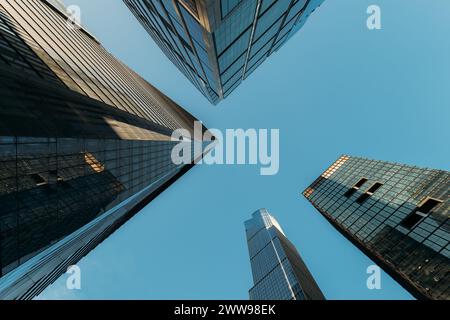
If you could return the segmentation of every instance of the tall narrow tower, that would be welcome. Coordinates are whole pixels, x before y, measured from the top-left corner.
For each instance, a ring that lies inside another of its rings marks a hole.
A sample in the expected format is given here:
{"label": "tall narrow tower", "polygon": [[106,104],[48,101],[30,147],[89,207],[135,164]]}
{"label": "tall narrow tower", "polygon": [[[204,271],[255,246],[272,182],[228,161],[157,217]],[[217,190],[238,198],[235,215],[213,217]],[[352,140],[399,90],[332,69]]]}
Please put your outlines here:
{"label": "tall narrow tower", "polygon": [[251,300],[323,300],[325,299],[320,289],[294,246],[286,237],[278,222],[269,213],[266,209],[261,209],[252,214],[252,219],[245,222],[246,233],[254,284],[253,288],[250,289],[249,294]]}

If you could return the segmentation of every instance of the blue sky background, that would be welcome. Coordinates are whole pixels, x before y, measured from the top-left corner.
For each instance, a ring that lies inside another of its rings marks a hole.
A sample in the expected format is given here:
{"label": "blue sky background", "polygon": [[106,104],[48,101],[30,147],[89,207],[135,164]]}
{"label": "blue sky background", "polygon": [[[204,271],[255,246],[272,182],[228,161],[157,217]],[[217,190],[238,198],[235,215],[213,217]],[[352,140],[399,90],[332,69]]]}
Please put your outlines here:
{"label": "blue sky background", "polygon": [[[450,1],[441,0],[326,0],[305,25],[286,45],[261,66],[224,101],[215,107],[208,103],[161,52],[120,0],[65,0],[66,4],[81,5],[83,23],[102,43],[108,50],[204,122],[210,128],[280,128],[280,173],[275,176],[260,176],[258,166],[197,166],[78,263],[82,270],[82,290],[69,292],[65,287],[66,276],[62,277],[40,296],[45,299],[247,299],[252,280],[243,223],[257,208],[266,207],[278,219],[287,235],[296,246],[328,299],[411,299],[410,295],[383,272],[381,290],[368,290],[366,286],[366,268],[373,263],[343,237],[316,212],[300,193],[338,157],[344,154],[449,170],[450,68]],[[366,7],[375,3],[382,8],[382,31],[369,31],[366,27]]]}

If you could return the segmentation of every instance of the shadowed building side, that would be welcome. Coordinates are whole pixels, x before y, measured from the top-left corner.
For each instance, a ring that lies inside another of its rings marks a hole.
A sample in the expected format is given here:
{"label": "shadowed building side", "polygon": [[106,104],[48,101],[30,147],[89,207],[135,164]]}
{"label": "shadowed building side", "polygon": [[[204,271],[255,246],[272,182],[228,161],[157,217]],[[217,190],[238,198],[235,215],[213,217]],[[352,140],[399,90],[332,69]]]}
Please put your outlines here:
{"label": "shadowed building side", "polygon": [[347,156],[343,155],[336,161],[304,191],[304,195],[323,216],[338,230],[378,264],[414,296],[420,299],[433,299],[446,300],[450,299],[450,222],[449,215],[450,199],[449,195],[450,185],[450,175],[449,171],[422,168],[394,163]]}
{"label": "shadowed building side", "polygon": [[68,23],[63,7],[43,0],[5,0],[0,3],[0,92],[2,103],[0,109],[0,299],[32,299],[65,272],[68,266],[77,262],[191,168],[202,155],[191,154],[191,164],[175,165],[171,158],[172,148],[180,142],[171,140],[173,130],[183,128],[193,135],[195,118],[169,98],[108,53],[91,34],[82,28],[75,28]]}

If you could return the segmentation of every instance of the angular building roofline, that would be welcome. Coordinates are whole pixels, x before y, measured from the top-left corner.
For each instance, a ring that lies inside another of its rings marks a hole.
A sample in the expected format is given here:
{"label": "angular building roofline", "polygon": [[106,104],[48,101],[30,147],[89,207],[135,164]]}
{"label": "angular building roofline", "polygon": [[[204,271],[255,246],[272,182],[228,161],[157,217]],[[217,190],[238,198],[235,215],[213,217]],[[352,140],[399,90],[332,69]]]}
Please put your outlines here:
{"label": "angular building roofline", "polygon": [[[445,254],[446,240],[448,244],[448,215],[448,194],[449,172],[444,170],[425,168],[399,163],[342,155],[335,161],[311,184],[301,193],[333,227],[379,266],[413,296],[418,299],[430,300],[445,295],[445,281],[441,283],[443,271],[448,270],[448,258]],[[395,168],[394,173],[399,175],[400,170],[406,172],[401,174],[406,175],[411,171],[417,177],[404,187],[395,190],[396,182],[402,175],[396,178],[394,182],[390,182],[395,193],[384,202],[383,197],[390,189],[383,191],[366,208],[364,202],[357,202],[365,195],[369,195],[363,199],[371,198],[376,193],[370,190],[376,185],[375,180],[380,181],[379,186],[392,180],[393,175],[380,175],[379,171],[384,167],[377,167],[374,173],[365,167],[351,166],[333,180],[334,174],[348,161],[352,159],[387,165],[391,168]],[[414,227],[406,228],[402,223],[422,206],[425,202],[431,199],[440,203],[436,212],[432,211],[419,222],[424,224],[421,230],[425,232],[426,225],[431,229],[428,234],[424,233],[420,237],[414,236],[415,227],[420,225],[418,221]],[[341,204],[346,206],[341,210],[327,204],[331,198],[340,200],[341,196],[346,198]],[[433,237],[440,237],[441,245],[431,242],[426,242]],[[403,256],[396,254],[407,248],[411,251]],[[359,207],[352,207],[352,201],[359,203]],[[429,270],[422,272],[428,276],[416,274],[420,270]],[[374,180],[365,187],[360,186],[370,180]],[[395,206],[387,208],[391,202],[399,203]],[[376,221],[377,212],[384,215]],[[386,240],[386,245],[381,241],[389,236],[390,241]],[[436,277],[431,280],[435,285],[430,284],[428,277]],[[363,231],[363,227],[370,224],[367,231]],[[328,195],[327,188],[332,186],[332,190]],[[426,222],[428,215],[433,223]],[[408,264],[408,269],[403,264],[404,262]],[[443,268],[436,268],[439,264]],[[352,169],[357,171],[354,175]],[[373,212],[368,214],[373,207]]]}

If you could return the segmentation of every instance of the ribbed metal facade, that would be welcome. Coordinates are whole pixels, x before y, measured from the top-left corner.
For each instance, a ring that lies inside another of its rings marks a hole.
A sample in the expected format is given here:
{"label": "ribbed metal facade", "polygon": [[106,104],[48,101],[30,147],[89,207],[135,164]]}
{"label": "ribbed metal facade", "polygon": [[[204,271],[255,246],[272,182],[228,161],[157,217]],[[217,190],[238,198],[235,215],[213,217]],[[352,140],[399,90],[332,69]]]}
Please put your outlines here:
{"label": "ribbed metal facade", "polygon": [[322,4],[324,0],[190,0],[161,1],[157,0],[123,0],[167,56],[206,97],[214,104],[225,98],[272,54],[285,44],[288,39],[300,29],[313,11]]}
{"label": "ribbed metal facade", "polygon": [[193,157],[191,165],[175,165],[171,159],[171,151],[178,141],[171,141],[171,134],[175,129],[182,128],[193,134],[195,118],[106,51],[93,36],[81,27],[69,23],[63,7],[43,0],[6,0],[0,2],[0,95],[2,103],[0,113],[0,299],[32,298],[64,272],[68,265],[76,262],[190,168],[195,161]]}
{"label": "ribbed metal facade", "polygon": [[450,224],[449,215],[450,199],[449,195],[450,185],[450,175],[449,171],[421,168],[400,164],[347,156],[342,156],[325,171],[315,182],[304,191],[304,195],[332,224],[370,257],[388,272],[416,297],[428,299],[450,299]]}

